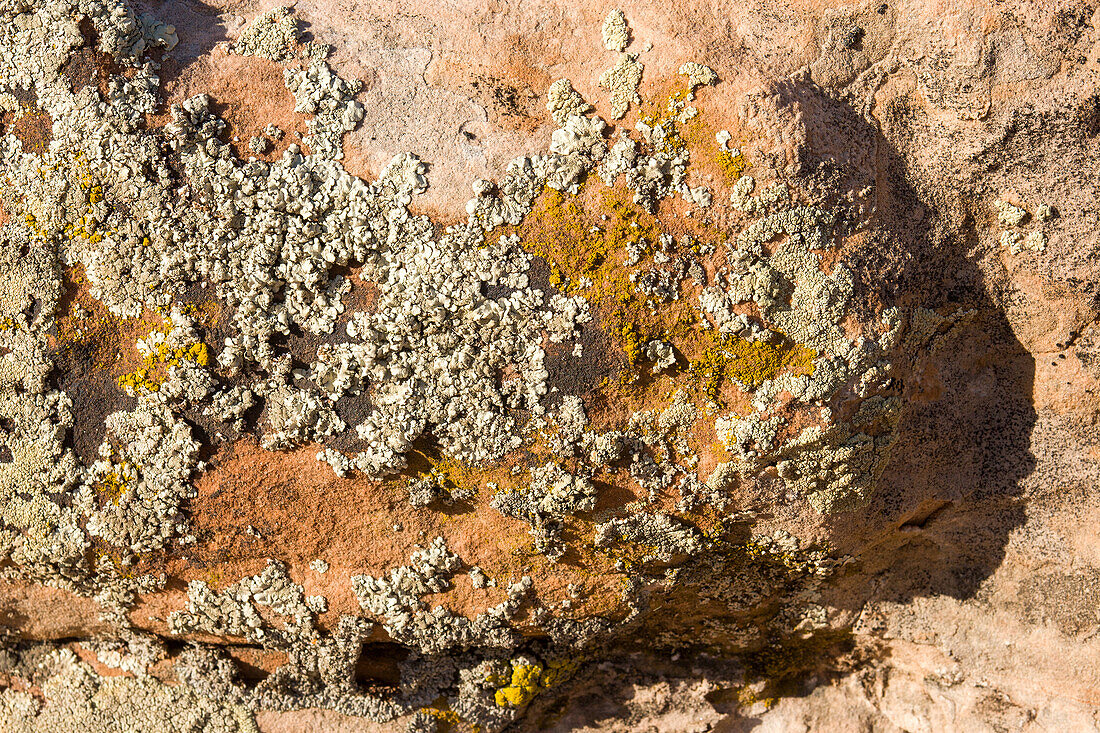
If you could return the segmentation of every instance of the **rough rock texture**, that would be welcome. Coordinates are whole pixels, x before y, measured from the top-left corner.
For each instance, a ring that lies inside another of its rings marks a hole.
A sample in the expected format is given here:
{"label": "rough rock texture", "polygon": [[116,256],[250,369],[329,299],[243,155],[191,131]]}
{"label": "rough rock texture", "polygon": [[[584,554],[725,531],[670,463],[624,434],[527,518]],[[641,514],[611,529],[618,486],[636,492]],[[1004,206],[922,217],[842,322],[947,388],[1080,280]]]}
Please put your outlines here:
{"label": "rough rock texture", "polygon": [[1100,382],[1100,10],[1091,0],[697,3],[298,2],[291,12],[271,3],[0,1],[0,675],[0,728],[14,730],[1091,730],[1100,728],[1097,386]]}

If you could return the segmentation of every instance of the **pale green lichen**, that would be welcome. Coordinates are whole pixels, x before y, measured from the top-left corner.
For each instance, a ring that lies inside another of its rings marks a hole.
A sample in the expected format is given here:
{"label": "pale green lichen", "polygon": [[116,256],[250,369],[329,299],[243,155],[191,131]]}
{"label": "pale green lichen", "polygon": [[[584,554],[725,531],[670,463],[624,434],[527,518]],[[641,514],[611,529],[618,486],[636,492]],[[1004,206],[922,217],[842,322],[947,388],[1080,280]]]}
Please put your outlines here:
{"label": "pale green lichen", "polygon": [[[859,350],[843,328],[853,280],[843,261],[825,272],[819,252],[832,248],[833,213],[801,204],[783,183],[773,183],[753,198],[754,180],[738,180],[734,203],[755,220],[738,235],[720,281],[672,327],[640,311],[678,301],[689,269],[701,285],[708,275],[699,257],[716,245],[674,241],[651,214],[676,193],[699,208],[712,204],[709,189],[688,184],[689,149],[682,133],[699,115],[681,92],[608,145],[606,124],[565,79],[551,85],[547,106],[557,124],[546,153],[515,159],[499,182],[476,180],[465,221],[441,232],[408,207],[428,186],[425,163],[410,153],[396,155],[371,183],[352,176],[341,166],[343,137],[364,118],[359,86],[319,61],[325,47],[306,44],[304,62],[284,69],[284,81],[309,129],[307,154],[294,143],[275,161],[239,160],[209,97],[199,94],[171,107],[171,122],[155,135],[144,128],[161,92],[154,65],[136,56],[153,44],[175,45],[174,29],[119,2],[78,7],[96,27],[102,50],[133,71],[111,77],[106,101],[94,84],[76,91],[56,71],[83,41],[74,6],[54,0],[34,0],[48,24],[26,24],[4,11],[0,45],[13,61],[0,91],[35,88],[55,134],[50,145],[27,149],[11,134],[0,139],[0,166],[10,185],[0,261],[0,380],[10,462],[0,462],[0,548],[11,563],[4,576],[50,582],[96,598],[107,621],[126,631],[135,595],[164,587],[165,578],[138,573],[139,559],[197,541],[186,514],[204,432],[191,429],[199,410],[229,434],[260,422],[264,449],[287,450],[337,437],[359,441],[353,450],[324,446],[317,454],[339,474],[379,478],[407,469],[415,447],[431,439],[453,471],[409,487],[417,511],[431,512],[436,499],[479,501],[481,481],[457,481],[519,449],[530,450],[529,486],[495,494],[492,506],[531,525],[538,551],[560,561],[569,548],[641,559],[628,570],[698,560],[713,541],[680,517],[635,505],[596,517],[598,477],[637,484],[654,504],[668,491],[725,509],[732,464],[745,476],[772,461],[793,492],[827,512],[867,497],[890,440],[898,402],[884,395],[886,339]],[[214,646],[195,644],[173,660],[179,689],[140,679],[102,680],[66,657],[51,667],[45,707],[18,692],[3,692],[3,712],[20,725],[69,730],[74,719],[89,730],[251,730],[248,710],[322,707],[384,721],[446,700],[459,720],[498,729],[574,668],[574,662],[542,661],[610,629],[611,621],[559,616],[532,591],[530,576],[506,585],[506,598],[470,618],[430,600],[450,587],[465,565],[440,538],[388,573],[351,576],[362,615],[343,614],[330,632],[315,622],[330,606],[323,595],[308,595],[280,562],[224,586],[196,579],[167,622],[172,635],[238,637],[286,656],[286,662],[261,683],[244,684],[233,661]],[[141,366],[116,380],[134,402],[110,408],[98,461],[81,462],[65,445],[66,432],[96,427],[73,424],[68,395],[46,385],[52,365],[46,335],[57,309],[61,263],[87,272],[87,294],[120,320],[159,310],[172,321],[138,341]],[[580,359],[582,327],[600,317],[625,358],[627,381],[648,360],[656,363],[654,381],[676,385],[657,400],[637,386],[645,405],[608,430],[589,429],[581,396],[558,394],[550,385],[549,350],[560,347]],[[719,418],[718,435],[735,458],[701,490],[693,431],[705,414],[690,387],[695,378],[712,398],[723,385],[752,393],[754,415]],[[355,685],[355,666],[376,621],[408,654],[396,694],[373,694]],[[603,39],[620,56],[601,79],[617,119],[635,102],[642,72],[622,13],[610,14]],[[792,395],[791,410],[818,408],[849,382],[862,403],[848,423],[807,429],[783,444],[772,409],[781,392]],[[299,25],[284,7],[255,20],[232,50],[287,63],[299,57]],[[172,302],[197,285],[225,305],[214,355]],[[143,676],[157,656],[101,641],[95,648],[100,661]],[[676,371],[676,350],[701,315],[714,335],[684,376]],[[348,271],[373,285],[373,307],[345,314],[354,287]],[[601,184],[606,184],[594,222],[579,214],[578,198]],[[641,613],[640,577],[628,575],[624,602],[632,615]],[[688,63],[683,70],[692,88],[715,81],[712,69]],[[547,260],[552,293],[533,285],[535,255]],[[474,590],[490,592],[496,584],[476,565],[466,572]],[[295,350],[314,337],[331,339],[304,358]],[[581,527],[594,541],[574,540],[565,523]],[[253,152],[267,151],[265,137],[249,140]],[[338,410],[357,396],[360,410]],[[516,655],[537,645],[540,658]]]}
{"label": "pale green lichen", "polygon": [[718,78],[716,72],[709,67],[695,62],[684,63],[679,69],[677,73],[687,78],[689,89],[692,93],[699,86],[709,86],[715,84]]}
{"label": "pale green lichen", "polygon": [[36,733],[43,731],[62,733],[129,733],[134,730],[149,733],[259,733],[251,711],[239,706],[198,695],[186,686],[170,686],[150,677],[101,677],[66,649],[48,653],[40,663],[44,678],[41,687],[44,703],[27,693],[8,688],[0,692],[0,721],[9,733]]}
{"label": "pale green lichen", "polygon": [[624,13],[618,9],[614,9],[609,12],[602,25],[601,34],[604,47],[608,50],[621,52],[629,45],[630,31]]}
{"label": "pale green lichen", "polygon": [[641,80],[644,67],[637,59],[636,55],[624,53],[620,53],[615,65],[602,73],[599,79],[599,85],[610,93],[611,119],[620,119],[626,114],[631,103],[640,101],[637,94],[637,90]]}
{"label": "pale green lichen", "polygon": [[1027,218],[1028,214],[1026,210],[1007,201],[995,201],[998,220],[1002,227],[1014,227],[1018,226]]}
{"label": "pale green lichen", "polygon": [[291,12],[290,7],[276,6],[254,20],[232,46],[233,51],[239,54],[256,56],[274,61],[288,61],[294,58],[294,47],[300,36],[298,20]]}

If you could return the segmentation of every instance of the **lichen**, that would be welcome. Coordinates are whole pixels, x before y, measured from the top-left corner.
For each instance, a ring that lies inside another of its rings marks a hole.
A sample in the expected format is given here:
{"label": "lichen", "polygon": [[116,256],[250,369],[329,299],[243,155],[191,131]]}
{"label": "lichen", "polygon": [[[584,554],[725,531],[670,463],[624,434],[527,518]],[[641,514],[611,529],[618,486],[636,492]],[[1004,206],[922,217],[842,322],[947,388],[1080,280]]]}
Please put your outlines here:
{"label": "lichen", "polygon": [[29,694],[9,687],[0,692],[0,717],[6,730],[16,733],[50,730],[59,733],[82,733],[88,731],[150,731],[180,733],[259,733],[250,711],[240,706],[198,695],[185,686],[170,686],[150,677],[102,677],[81,661],[68,648],[45,654],[40,666],[49,673],[42,687],[44,703]]}
{"label": "lichen", "polygon": [[723,382],[732,381],[747,390],[754,390],[766,381],[774,379],[780,374],[786,372],[797,375],[812,375],[816,354],[813,350],[779,337],[775,343],[752,340],[729,334],[714,334],[712,342],[699,357],[690,363],[689,371],[708,399],[719,403]]}
{"label": "lichen", "polygon": [[569,79],[559,79],[550,85],[547,91],[547,102],[546,106],[556,124],[564,128],[568,122],[569,118],[575,116],[583,116],[592,110],[592,106],[574,89]]}
{"label": "lichen", "polygon": [[718,77],[715,71],[709,67],[695,62],[689,62],[682,65],[678,70],[678,74],[686,77],[690,91],[694,92],[695,88],[699,86],[707,86],[714,85],[717,81]]}
{"label": "lichen", "polygon": [[618,9],[614,9],[609,12],[602,25],[601,34],[604,46],[608,50],[622,52],[626,47],[630,38],[630,33],[626,18],[623,12]]}
{"label": "lichen", "polygon": [[[238,158],[211,98],[200,93],[172,106],[163,129],[148,128],[162,98],[157,63],[142,54],[178,42],[174,28],[117,0],[104,5],[32,0],[31,14],[0,9],[0,46],[11,63],[0,77],[0,103],[9,108],[16,90],[35,89],[38,106],[22,111],[27,124],[52,121],[50,145],[31,144],[13,132],[0,139],[3,207],[12,217],[0,227],[0,404],[11,461],[0,461],[0,540],[5,578],[50,583],[94,598],[120,638],[95,643],[99,659],[141,676],[167,652],[136,637],[128,612],[139,595],[165,589],[157,563],[207,539],[192,525],[193,480],[224,435],[256,434],[264,451],[308,449],[343,481],[381,480],[429,528],[490,506],[534,536],[504,562],[457,556],[442,536],[409,550],[409,563],[383,571],[359,566],[349,580],[360,609],[343,614],[293,580],[302,569],[271,558],[262,572],[232,579],[218,566],[188,584],[186,601],[167,615],[169,633],[195,643],[172,660],[178,689],[143,677],[114,683],[59,655],[46,676],[73,700],[55,707],[54,690],[43,687],[48,705],[8,690],[2,712],[21,725],[141,726],[249,730],[251,711],[320,707],[383,721],[411,713],[423,726],[441,718],[499,730],[577,668],[584,644],[641,615],[650,573],[665,572],[668,584],[706,562],[735,484],[773,465],[794,496],[827,513],[867,499],[894,438],[900,407],[888,361],[904,319],[884,311],[881,324],[850,324],[853,274],[836,254],[835,212],[807,204],[782,180],[757,189],[741,155],[717,137],[719,163],[741,215],[728,231],[661,220],[677,195],[693,215],[715,205],[713,192],[689,175],[698,110],[685,104],[717,75],[697,63],[682,67],[690,89],[647,103],[637,93],[643,72],[621,11],[609,14],[602,40],[618,57],[601,79],[617,120],[639,104],[636,129],[611,131],[567,79],[551,84],[546,104],[556,124],[545,152],[515,159],[498,181],[475,180],[465,220],[444,229],[409,208],[428,187],[427,164],[413,153],[397,153],[371,182],[353,176],[342,166],[344,137],[365,118],[360,85],[322,62],[326,47],[302,43],[297,22],[285,7],[262,14],[230,48],[286,65],[282,77],[310,133],[270,161]],[[549,606],[526,568],[621,580],[623,598],[594,600],[588,616],[570,616],[573,599]],[[374,633],[407,652],[395,690],[364,689],[355,680],[356,661]],[[102,52],[125,71],[75,90],[57,70],[86,41],[78,17],[90,19]],[[270,677],[246,685],[230,657],[202,635],[243,640],[286,657]],[[558,373],[569,359],[604,370],[588,393],[566,393]],[[459,583],[497,598],[479,614],[459,613],[445,596]],[[763,567],[784,565],[763,541],[737,550]],[[103,427],[97,458],[80,457],[69,445]],[[337,583],[320,549],[305,583]],[[283,132],[270,124],[247,144],[262,155]],[[724,460],[705,485],[697,474],[703,450]],[[844,422],[834,421],[830,401],[853,404]],[[146,702],[179,719],[141,718]],[[782,618],[797,626],[818,617],[793,611]],[[102,426],[90,424],[99,400],[108,401]],[[135,361],[119,333],[138,333]],[[728,397],[738,411],[715,413]],[[102,376],[106,393],[85,389]]]}
{"label": "lichen", "polygon": [[211,365],[208,347],[195,336],[190,319],[177,311],[169,314],[162,325],[155,328],[135,344],[142,361],[142,367],[116,378],[120,388],[132,395],[140,391],[156,392],[168,377],[170,369],[187,363],[203,369]]}
{"label": "lichen", "polygon": [[620,53],[615,65],[603,72],[599,79],[599,85],[610,93],[609,101],[612,112],[612,119],[620,119],[626,114],[632,102],[641,102],[636,92],[641,81],[644,66],[637,59],[635,54]]}

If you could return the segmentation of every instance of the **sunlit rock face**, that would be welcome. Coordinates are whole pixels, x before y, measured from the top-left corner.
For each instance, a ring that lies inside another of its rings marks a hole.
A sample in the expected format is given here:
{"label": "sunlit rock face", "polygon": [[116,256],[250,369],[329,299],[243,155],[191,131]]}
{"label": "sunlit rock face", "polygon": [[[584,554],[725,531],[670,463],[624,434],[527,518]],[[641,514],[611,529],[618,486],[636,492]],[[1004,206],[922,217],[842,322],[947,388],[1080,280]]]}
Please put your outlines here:
{"label": "sunlit rock face", "polygon": [[504,730],[914,727],[1068,725],[1092,713],[1087,694],[1065,700],[1026,681],[1089,675],[1093,548],[1088,534],[1094,359],[1095,137],[1095,27],[1068,2],[1057,20],[966,7],[704,8],[401,8],[155,6],[53,2],[0,6],[0,272],[0,549],[4,557],[1,728],[17,730]]}

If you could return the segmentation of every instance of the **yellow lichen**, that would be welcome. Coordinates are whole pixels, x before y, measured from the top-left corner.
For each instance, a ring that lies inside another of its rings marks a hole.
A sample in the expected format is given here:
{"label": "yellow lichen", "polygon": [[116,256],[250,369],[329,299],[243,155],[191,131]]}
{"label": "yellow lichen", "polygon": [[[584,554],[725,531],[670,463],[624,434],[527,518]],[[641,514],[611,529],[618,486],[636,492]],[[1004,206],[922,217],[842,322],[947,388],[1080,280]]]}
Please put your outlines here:
{"label": "yellow lichen", "polygon": [[[592,548],[610,561],[610,566],[625,572],[627,575],[638,572],[642,569],[646,555],[655,548],[642,546],[636,543],[622,542],[606,547],[596,547],[592,541]],[[625,574],[621,580],[629,584],[629,578]]]}
{"label": "yellow lichen", "polygon": [[117,378],[117,382],[120,388],[129,393],[135,393],[139,391],[146,391],[153,392],[158,391],[162,379],[156,378],[150,378],[148,369],[140,368],[132,372],[122,375]]}
{"label": "yellow lichen", "polygon": [[138,478],[139,466],[126,460],[115,465],[107,472],[98,477],[93,486],[99,493],[107,497],[113,504],[117,505],[122,496],[126,493]]}
{"label": "yellow lichen", "polygon": [[513,667],[510,683],[496,690],[495,695],[496,704],[501,707],[510,707],[517,708],[526,706],[539,692],[539,678],[542,672],[542,665],[532,664],[521,664]]}
{"label": "yellow lichen", "polygon": [[[39,175],[44,180],[48,174],[63,176],[65,181],[75,180],[83,196],[83,200],[74,206],[67,204],[66,221],[61,228],[61,235],[70,240],[77,238],[96,244],[102,242],[105,236],[115,235],[115,231],[98,231],[95,219],[90,216],[92,206],[104,201],[104,187],[96,181],[83,154],[77,153],[69,162],[69,168],[62,170],[64,165],[60,162],[36,169]],[[33,237],[39,240],[45,240],[57,233],[42,226],[34,212],[30,210],[22,216]],[[29,200],[24,202],[24,206],[33,206],[33,202]]]}
{"label": "yellow lichen", "polygon": [[644,342],[635,325],[631,322],[626,322],[612,326],[612,334],[617,338],[620,345],[629,362],[633,365],[638,363],[642,354],[642,349]]}
{"label": "yellow lichen", "polygon": [[549,267],[549,284],[565,293],[582,295],[607,323],[609,331],[632,365],[638,362],[646,339],[635,317],[644,306],[645,296],[637,292],[625,264],[632,251],[644,257],[651,253],[663,230],[657,219],[633,202],[630,190],[619,188],[599,188],[589,179],[575,196],[547,188],[517,230],[525,250],[544,259]]}
{"label": "yellow lichen", "polygon": [[513,661],[509,680],[502,680],[498,677],[493,677],[487,680],[490,684],[501,685],[494,693],[496,704],[501,707],[520,708],[526,706],[543,690],[562,682],[578,668],[579,662],[569,659],[554,659],[545,665],[520,661]]}
{"label": "yellow lichen", "polygon": [[687,149],[687,144],[680,132],[678,119],[680,111],[690,92],[689,90],[673,92],[665,102],[649,101],[643,104],[643,109],[647,111],[640,116],[640,121],[651,127],[661,127],[664,132],[663,141],[655,147],[658,151],[668,153],[677,153]]}
{"label": "yellow lichen", "polygon": [[726,183],[732,183],[738,180],[747,168],[748,164],[743,154],[739,151],[735,154],[729,149],[720,147],[716,156],[716,161],[724,175]]}
{"label": "yellow lichen", "polygon": [[[168,369],[186,361],[205,368],[209,363],[209,349],[201,340],[185,346],[170,346],[166,339],[161,338],[153,347],[145,346],[142,366],[133,371],[118,377],[117,382],[120,388],[132,394],[142,390],[152,392],[157,391],[167,375]],[[157,333],[167,336],[172,332],[171,322],[167,322],[162,326],[154,329],[150,334]]]}
{"label": "yellow lichen", "polygon": [[[420,712],[427,714],[436,719],[443,725],[448,726],[452,729],[457,729],[465,723],[458,713],[448,708],[441,707],[445,704],[444,700],[439,702],[440,707],[433,707],[429,706],[420,708]],[[468,726],[472,730],[478,730],[477,726]]]}
{"label": "yellow lichen", "polygon": [[[122,578],[132,578],[136,575],[135,571],[130,562],[124,560],[122,556],[111,550],[100,547],[96,547],[92,551],[96,567],[102,567],[105,562],[109,564],[112,569],[112,573]],[[136,555],[133,558],[138,559]]]}
{"label": "yellow lichen", "polygon": [[32,237],[38,240],[43,240],[47,239],[49,235],[45,228],[39,225],[35,216],[31,212],[24,215],[24,222],[28,230],[30,230]]}
{"label": "yellow lichen", "polygon": [[767,696],[760,696],[757,691],[748,685],[740,686],[736,691],[735,696],[739,706],[745,708],[760,704],[765,710],[769,710],[778,704],[778,698]]}
{"label": "yellow lichen", "polygon": [[[613,189],[594,192],[592,183],[586,181],[580,192],[574,196],[547,188],[537,201],[519,230],[525,250],[546,260],[550,269],[550,284],[568,293],[581,292],[597,305],[629,302],[634,290],[622,264],[628,245],[650,251],[660,232],[658,221],[633,204],[629,192]],[[580,287],[582,278],[592,281],[591,285]]]}
{"label": "yellow lichen", "polygon": [[785,372],[800,374],[812,374],[816,352],[806,347],[784,340],[778,343],[747,340],[733,334],[716,335],[698,358],[692,361],[689,370],[697,385],[703,389],[708,399],[718,401],[723,383],[730,378],[751,389]]}

